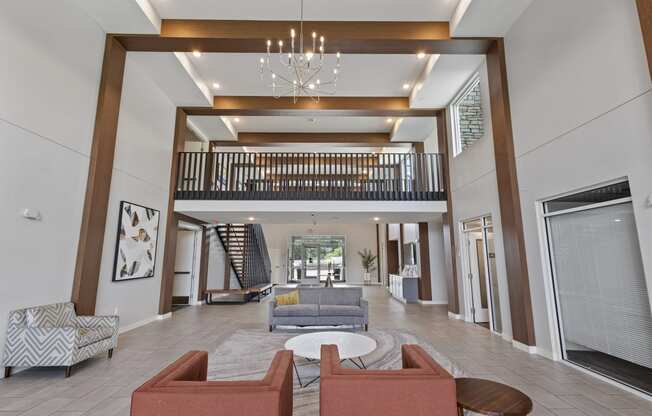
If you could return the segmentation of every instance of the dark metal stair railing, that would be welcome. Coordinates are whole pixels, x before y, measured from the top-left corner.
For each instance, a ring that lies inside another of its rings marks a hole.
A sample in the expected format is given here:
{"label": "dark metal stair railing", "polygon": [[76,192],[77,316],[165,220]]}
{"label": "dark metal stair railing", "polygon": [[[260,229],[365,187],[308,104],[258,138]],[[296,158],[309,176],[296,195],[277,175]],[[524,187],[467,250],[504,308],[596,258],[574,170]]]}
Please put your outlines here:
{"label": "dark metal stair railing", "polygon": [[302,153],[182,152],[179,159],[176,199],[183,200],[364,200],[391,201],[444,201],[446,197],[443,181],[442,155],[425,153]]}

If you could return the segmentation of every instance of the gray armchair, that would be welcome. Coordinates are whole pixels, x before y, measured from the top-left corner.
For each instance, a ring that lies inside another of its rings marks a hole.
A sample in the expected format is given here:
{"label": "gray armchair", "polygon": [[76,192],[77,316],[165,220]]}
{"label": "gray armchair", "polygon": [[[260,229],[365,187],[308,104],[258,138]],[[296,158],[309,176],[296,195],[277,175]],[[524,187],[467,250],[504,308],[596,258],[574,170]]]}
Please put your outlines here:
{"label": "gray armchair", "polygon": [[5,377],[10,377],[12,367],[61,366],[66,368],[65,376],[69,377],[73,365],[102,352],[108,352],[108,358],[111,358],[113,350],[117,345],[119,322],[118,316],[76,316],[73,303],[58,303],[49,305],[27,308],[10,312],[2,364],[5,368]]}

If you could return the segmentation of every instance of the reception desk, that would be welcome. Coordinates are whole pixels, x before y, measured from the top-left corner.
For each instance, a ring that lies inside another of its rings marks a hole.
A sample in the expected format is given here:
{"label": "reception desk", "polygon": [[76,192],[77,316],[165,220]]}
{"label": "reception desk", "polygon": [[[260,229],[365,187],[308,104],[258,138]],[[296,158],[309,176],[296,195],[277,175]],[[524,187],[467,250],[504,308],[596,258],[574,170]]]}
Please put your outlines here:
{"label": "reception desk", "polygon": [[418,303],[418,293],[419,277],[406,277],[390,274],[389,277],[389,291],[394,298],[404,303]]}

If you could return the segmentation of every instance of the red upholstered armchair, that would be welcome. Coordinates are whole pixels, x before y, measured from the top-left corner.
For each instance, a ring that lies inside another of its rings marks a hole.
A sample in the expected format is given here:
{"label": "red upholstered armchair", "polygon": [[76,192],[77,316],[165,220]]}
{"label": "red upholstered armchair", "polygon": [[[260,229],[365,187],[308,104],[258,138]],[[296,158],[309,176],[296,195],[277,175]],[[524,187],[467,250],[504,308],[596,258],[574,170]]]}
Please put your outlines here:
{"label": "red upholstered armchair", "polygon": [[403,370],[363,370],[342,368],[336,345],[322,345],[321,350],[320,377],[320,416],[356,416],[365,415],[388,416],[453,416],[457,416],[455,382],[452,376],[435,362],[423,349],[415,345],[402,345]]}
{"label": "red upholstered armchair", "polygon": [[264,416],[291,416],[293,404],[292,396],[293,390],[292,351],[279,351],[273,360],[265,377],[258,381],[207,381],[208,352],[190,351],[133,392],[131,406],[131,416],[179,416],[183,415],[204,416],[229,415]]}

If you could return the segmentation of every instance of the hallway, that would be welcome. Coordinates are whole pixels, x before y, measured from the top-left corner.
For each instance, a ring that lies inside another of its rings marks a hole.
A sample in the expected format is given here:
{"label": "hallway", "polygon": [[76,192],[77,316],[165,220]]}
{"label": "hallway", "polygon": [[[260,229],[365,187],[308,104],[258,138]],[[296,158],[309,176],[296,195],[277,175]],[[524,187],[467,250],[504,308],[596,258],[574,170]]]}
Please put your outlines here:
{"label": "hallway", "polygon": [[[10,379],[0,381],[0,416],[32,415],[37,416],[104,416],[129,415],[130,393],[147,379],[188,350],[207,350],[211,352],[237,329],[258,329],[265,326],[267,309],[264,303],[256,304],[189,307],[175,312],[171,319],[152,323],[121,335],[119,346],[110,362],[103,354],[76,366],[71,377],[65,380],[61,369],[36,369],[18,373]],[[643,416],[652,413],[652,403],[561,364],[516,350],[507,342],[476,325],[448,319],[445,306],[405,305],[390,298],[384,289],[376,287],[365,287],[365,296],[370,301],[370,327],[401,329],[426,339],[441,353],[458,362],[470,375],[502,381],[523,391],[535,401],[534,415],[582,416]]]}

